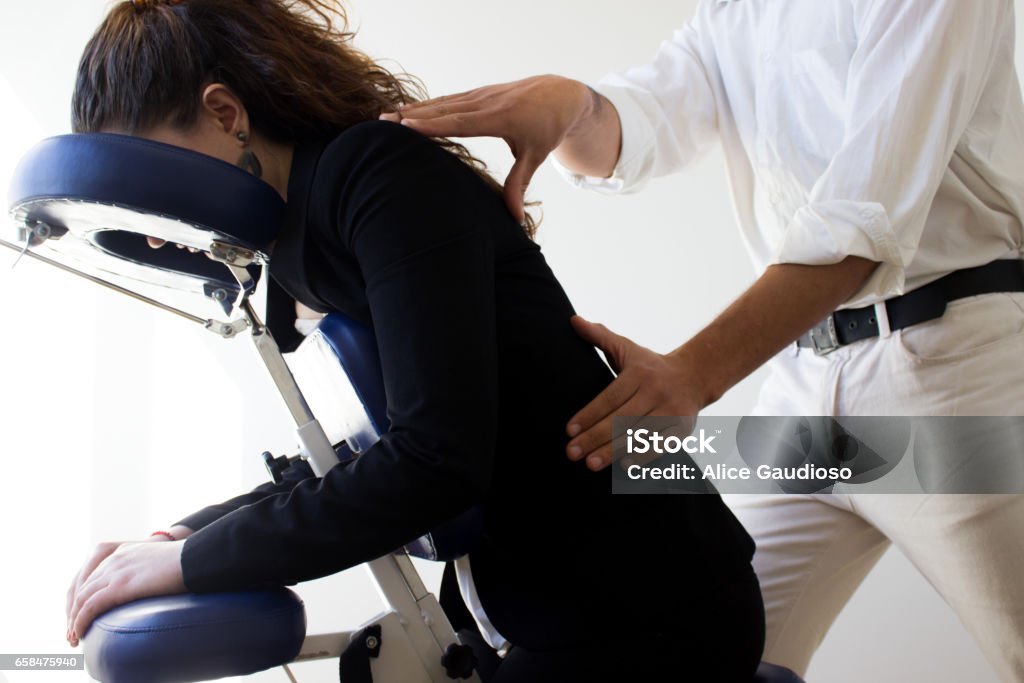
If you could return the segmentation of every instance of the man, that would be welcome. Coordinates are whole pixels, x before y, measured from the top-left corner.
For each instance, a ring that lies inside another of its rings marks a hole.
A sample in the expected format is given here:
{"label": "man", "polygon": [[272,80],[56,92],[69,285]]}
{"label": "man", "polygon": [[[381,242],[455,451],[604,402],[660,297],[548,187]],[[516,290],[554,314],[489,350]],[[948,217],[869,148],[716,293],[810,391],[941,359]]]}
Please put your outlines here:
{"label": "man", "polygon": [[[565,176],[578,186],[609,192],[635,190],[651,177],[677,172],[716,140],[724,149],[742,235],[761,276],[709,326],[669,354],[656,354],[598,326],[574,318],[578,333],[602,348],[621,372],[615,382],[570,421],[568,455],[597,470],[611,462],[611,415],[694,415],[766,361],[772,369],[754,413],[772,415],[1024,415],[1024,276],[1020,267],[1024,234],[1024,108],[1014,67],[1013,0],[840,0],[702,0],[693,20],[662,45],[653,63],[605,78],[594,90],[566,78],[543,76],[427,101],[384,116],[431,136],[501,136],[517,158],[505,184],[508,208],[521,217],[525,190],[535,169],[552,153]],[[755,561],[765,597],[768,625],[765,659],[802,673],[834,618],[891,541],[907,555],[951,605],[1005,681],[1024,681],[1024,495],[816,496],[736,497],[733,508],[759,544]]]}

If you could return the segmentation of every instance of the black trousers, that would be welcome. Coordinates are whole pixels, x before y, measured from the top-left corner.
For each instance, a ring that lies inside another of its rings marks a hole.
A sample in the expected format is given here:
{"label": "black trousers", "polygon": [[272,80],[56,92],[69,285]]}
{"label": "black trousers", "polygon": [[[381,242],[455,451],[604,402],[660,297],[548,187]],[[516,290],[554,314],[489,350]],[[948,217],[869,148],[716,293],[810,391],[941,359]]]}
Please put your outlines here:
{"label": "black trousers", "polygon": [[753,572],[723,589],[715,589],[713,602],[693,613],[680,614],[678,627],[668,631],[647,630],[642,623],[624,624],[618,632],[598,635],[584,646],[570,649],[535,651],[513,646],[502,659],[482,638],[471,615],[461,600],[454,571],[449,564],[442,583],[441,602],[463,643],[471,645],[478,660],[477,670],[484,683],[558,683],[582,681],[650,683],[749,683],[753,679],[763,651],[765,634],[764,611],[759,584]]}

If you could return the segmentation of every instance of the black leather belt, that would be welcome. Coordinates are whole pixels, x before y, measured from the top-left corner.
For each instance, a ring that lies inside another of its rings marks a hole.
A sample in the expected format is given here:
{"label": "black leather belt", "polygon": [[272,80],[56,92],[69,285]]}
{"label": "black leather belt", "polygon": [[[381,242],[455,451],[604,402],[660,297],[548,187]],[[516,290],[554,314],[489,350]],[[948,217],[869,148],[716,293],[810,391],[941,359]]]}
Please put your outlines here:
{"label": "black leather belt", "polygon": [[[906,294],[884,301],[890,329],[894,331],[941,317],[950,301],[971,296],[1000,292],[1024,292],[1024,260],[998,260],[986,265],[955,271],[935,281]],[[837,310],[797,340],[797,345],[802,348],[812,348],[817,355],[826,355],[841,347],[866,338],[876,337],[880,334],[875,305],[860,308]]]}

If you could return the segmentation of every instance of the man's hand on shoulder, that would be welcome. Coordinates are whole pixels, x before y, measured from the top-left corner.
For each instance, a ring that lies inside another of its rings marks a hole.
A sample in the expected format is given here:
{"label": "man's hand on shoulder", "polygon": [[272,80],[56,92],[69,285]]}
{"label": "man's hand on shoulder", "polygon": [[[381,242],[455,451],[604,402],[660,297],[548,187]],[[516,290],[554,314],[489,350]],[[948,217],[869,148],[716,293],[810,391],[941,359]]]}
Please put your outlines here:
{"label": "man's hand on shoulder", "polygon": [[515,158],[515,162],[505,182],[505,200],[510,212],[521,222],[525,217],[524,195],[536,170],[595,110],[595,102],[600,102],[600,96],[578,81],[554,75],[543,75],[503,84],[486,86],[465,92],[405,105],[397,111],[381,114],[381,119],[399,122],[429,137],[496,137],[505,140]]}

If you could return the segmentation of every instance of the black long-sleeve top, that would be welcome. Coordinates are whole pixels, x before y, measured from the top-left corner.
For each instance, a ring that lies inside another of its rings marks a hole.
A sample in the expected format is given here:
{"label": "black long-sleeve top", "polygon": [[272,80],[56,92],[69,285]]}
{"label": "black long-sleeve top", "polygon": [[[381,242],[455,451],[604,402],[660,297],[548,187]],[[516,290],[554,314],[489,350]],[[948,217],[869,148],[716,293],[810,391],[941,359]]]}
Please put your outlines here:
{"label": "black long-sleeve top", "polygon": [[353,463],[333,468],[321,480],[301,475],[201,511],[179,522],[197,530],[184,544],[182,565],[186,587],[197,592],[288,584],[324,576],[388,553],[474,505],[484,508],[484,536],[470,553],[475,583],[483,606],[496,629],[516,645],[550,647],[640,618],[647,624],[675,624],[686,609],[707,600],[711,589],[749,573],[753,542],[716,495],[612,496],[610,470],[594,473],[565,457],[565,422],[609,383],[613,376],[593,349],[576,336],[569,323],[573,308],[536,246],[507,212],[501,198],[461,161],[421,135],[390,122],[370,122],[353,126],[328,143],[297,146],[289,182],[286,220],[274,249],[270,274],[293,298],[320,312],[339,311],[373,326],[379,349],[392,429]]}

